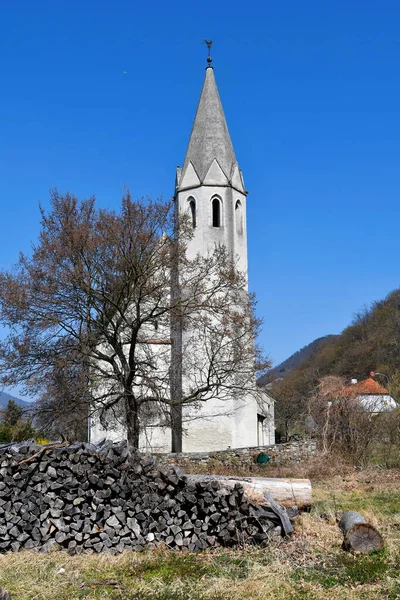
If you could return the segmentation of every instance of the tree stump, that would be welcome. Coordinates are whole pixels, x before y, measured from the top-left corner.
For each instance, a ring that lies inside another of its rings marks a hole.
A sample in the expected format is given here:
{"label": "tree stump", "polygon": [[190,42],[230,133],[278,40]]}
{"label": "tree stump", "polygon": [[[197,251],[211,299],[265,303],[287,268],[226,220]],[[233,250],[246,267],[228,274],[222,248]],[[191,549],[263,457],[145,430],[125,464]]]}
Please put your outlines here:
{"label": "tree stump", "polygon": [[380,534],[373,525],[369,523],[358,513],[354,511],[348,511],[343,514],[340,520],[339,525],[344,537],[342,548],[345,550],[351,552],[366,553],[383,548],[383,540]]}

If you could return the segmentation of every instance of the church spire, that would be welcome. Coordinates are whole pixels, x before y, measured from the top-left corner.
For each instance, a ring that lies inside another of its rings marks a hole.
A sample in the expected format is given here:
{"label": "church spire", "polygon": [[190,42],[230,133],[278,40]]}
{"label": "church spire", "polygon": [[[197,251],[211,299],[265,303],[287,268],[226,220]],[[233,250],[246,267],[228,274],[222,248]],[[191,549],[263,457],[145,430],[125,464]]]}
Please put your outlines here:
{"label": "church spire", "polygon": [[217,163],[230,183],[237,163],[215,79],[213,69],[209,63],[206,69],[205,79],[192,129],[180,180],[182,182],[185,177],[185,173],[191,164],[201,184],[203,183],[214,159]]}

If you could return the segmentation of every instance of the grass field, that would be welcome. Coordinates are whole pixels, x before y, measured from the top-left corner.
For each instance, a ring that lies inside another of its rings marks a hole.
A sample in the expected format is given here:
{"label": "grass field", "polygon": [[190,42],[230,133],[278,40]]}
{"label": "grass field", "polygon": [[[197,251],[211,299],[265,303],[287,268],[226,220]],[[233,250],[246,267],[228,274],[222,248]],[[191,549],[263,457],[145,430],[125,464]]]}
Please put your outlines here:
{"label": "grass field", "polygon": [[[314,503],[311,512],[296,518],[295,535],[289,540],[268,548],[246,547],[233,550],[221,550],[196,554],[169,551],[161,548],[140,554],[126,553],[120,556],[94,555],[71,557],[63,552],[40,555],[27,552],[0,556],[0,585],[11,592],[13,600],[82,600],[86,599],[173,600],[342,600],[391,600],[400,599],[400,469],[387,471],[369,470],[359,473],[349,471],[343,476],[333,476],[313,482]],[[367,556],[353,556],[341,550],[341,536],[335,520],[335,512],[349,509],[359,511],[379,529],[385,539],[386,545],[383,551]]]}

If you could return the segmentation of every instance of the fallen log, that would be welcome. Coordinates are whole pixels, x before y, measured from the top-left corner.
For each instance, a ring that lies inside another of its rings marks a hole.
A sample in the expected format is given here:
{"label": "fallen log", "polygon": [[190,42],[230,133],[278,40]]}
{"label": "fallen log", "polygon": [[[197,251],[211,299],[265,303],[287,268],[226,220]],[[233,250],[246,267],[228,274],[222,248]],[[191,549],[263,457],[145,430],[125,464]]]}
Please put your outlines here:
{"label": "fallen log", "polygon": [[383,540],[380,534],[375,527],[366,521],[358,512],[352,511],[348,511],[343,514],[339,522],[339,527],[343,534],[344,538],[342,548],[345,550],[352,552],[366,553],[383,548]]}
{"label": "fallen log", "polygon": [[246,495],[252,502],[262,505],[268,504],[264,494],[269,493],[274,501],[287,508],[297,506],[300,510],[305,510],[310,508],[312,501],[312,489],[310,480],[306,479],[274,478],[244,477],[236,477],[216,475],[192,475],[184,474],[189,481],[196,482],[204,482],[216,480],[224,484],[224,486],[232,488],[237,484],[241,484],[245,491]]}

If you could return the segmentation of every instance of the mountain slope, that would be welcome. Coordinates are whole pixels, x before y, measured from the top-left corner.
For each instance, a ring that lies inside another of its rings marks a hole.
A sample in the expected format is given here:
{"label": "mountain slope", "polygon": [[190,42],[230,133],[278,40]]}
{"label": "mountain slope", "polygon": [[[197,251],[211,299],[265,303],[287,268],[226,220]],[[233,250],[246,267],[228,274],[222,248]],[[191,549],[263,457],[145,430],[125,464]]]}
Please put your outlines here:
{"label": "mountain slope", "polygon": [[272,369],[258,380],[259,385],[264,385],[275,380],[285,378],[292,372],[301,367],[301,365],[313,355],[319,351],[321,347],[334,341],[340,336],[337,335],[330,334],[316,339],[308,345],[297,351],[284,361]]}
{"label": "mountain slope", "polygon": [[[337,336],[330,336],[304,359],[304,354],[299,366],[289,371],[283,371],[284,376],[275,377],[271,384],[273,397],[277,400],[276,407],[277,421],[289,420],[288,413],[292,411],[291,418],[306,412],[307,402],[324,376],[330,375],[342,377],[347,383],[352,379],[365,380],[373,370],[376,374],[378,383],[389,387],[391,395],[397,399],[400,398],[400,289],[395,289],[382,300],[374,302],[368,307],[361,309],[354,317],[352,323]],[[275,371],[280,369],[286,363],[282,363]]]}
{"label": "mountain slope", "polygon": [[4,409],[7,405],[9,400],[13,400],[15,402],[24,409],[31,407],[31,403],[22,400],[4,392],[0,392],[0,410]]}

